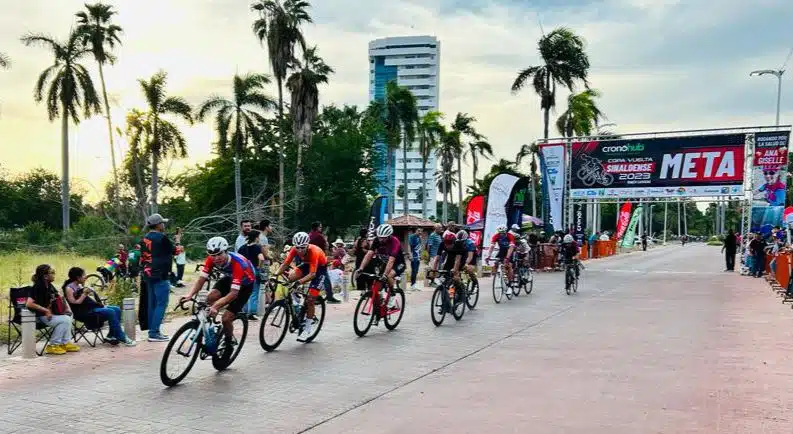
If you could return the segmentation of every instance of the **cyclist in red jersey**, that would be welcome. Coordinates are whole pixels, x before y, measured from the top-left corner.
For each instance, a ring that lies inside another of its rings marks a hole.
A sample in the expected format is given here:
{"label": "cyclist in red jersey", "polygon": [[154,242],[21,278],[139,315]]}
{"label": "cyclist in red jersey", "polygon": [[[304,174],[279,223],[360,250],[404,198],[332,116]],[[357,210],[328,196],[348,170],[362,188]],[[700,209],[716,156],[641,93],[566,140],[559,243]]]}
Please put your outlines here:
{"label": "cyclist in red jersey", "polygon": [[375,255],[384,262],[384,266],[382,274],[386,279],[389,289],[393,289],[395,285],[395,278],[403,274],[406,269],[406,265],[403,251],[399,239],[393,235],[393,227],[389,224],[381,224],[376,230],[376,237],[371,244],[370,249],[364,257],[360,265],[354,274],[355,276],[361,270],[365,269]]}
{"label": "cyclist in red jersey", "polygon": [[488,261],[492,260],[493,249],[497,244],[499,249],[496,258],[497,256],[498,261],[502,262],[508,278],[507,287],[507,292],[511,292],[511,288],[513,279],[513,271],[510,258],[512,258],[515,245],[515,239],[513,235],[507,232],[507,227],[502,225],[497,228],[497,233],[492,237],[488,255]]}
{"label": "cyclist in red jersey", "polygon": [[301,285],[309,282],[309,289],[305,304],[306,315],[298,341],[303,341],[312,334],[312,327],[315,316],[315,298],[320,295],[320,290],[325,289],[329,299],[333,292],[330,283],[330,279],[327,269],[327,258],[324,251],[319,247],[309,243],[309,235],[304,232],[298,232],[293,237],[293,245],[276,274],[276,276],[284,275],[289,266],[295,258],[300,259],[301,264],[286,275],[290,282],[298,281]]}
{"label": "cyclist in red jersey", "polygon": [[189,292],[180,298],[181,302],[188,300],[198,293],[204,285],[213,269],[219,270],[224,276],[216,282],[207,296],[207,303],[209,307],[209,316],[214,317],[221,308],[226,307],[221,320],[225,333],[230,339],[233,335],[233,322],[237,313],[239,313],[246,304],[252,292],[255,278],[254,268],[250,261],[243,256],[236,253],[226,253],[229,245],[223,237],[213,237],[207,243],[207,257],[199,277]]}

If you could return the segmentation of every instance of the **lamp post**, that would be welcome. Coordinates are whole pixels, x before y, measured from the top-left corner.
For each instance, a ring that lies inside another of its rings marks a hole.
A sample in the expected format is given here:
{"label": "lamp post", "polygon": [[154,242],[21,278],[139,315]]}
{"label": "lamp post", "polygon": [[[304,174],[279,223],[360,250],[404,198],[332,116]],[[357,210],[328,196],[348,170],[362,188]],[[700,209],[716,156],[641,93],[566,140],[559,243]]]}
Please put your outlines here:
{"label": "lamp post", "polygon": [[767,70],[756,70],[751,72],[749,76],[760,76],[768,74],[773,75],[777,78],[778,82],[777,100],[776,113],[776,125],[779,125],[780,110],[781,94],[781,82],[782,76],[785,71],[783,69],[775,70],[765,69]]}

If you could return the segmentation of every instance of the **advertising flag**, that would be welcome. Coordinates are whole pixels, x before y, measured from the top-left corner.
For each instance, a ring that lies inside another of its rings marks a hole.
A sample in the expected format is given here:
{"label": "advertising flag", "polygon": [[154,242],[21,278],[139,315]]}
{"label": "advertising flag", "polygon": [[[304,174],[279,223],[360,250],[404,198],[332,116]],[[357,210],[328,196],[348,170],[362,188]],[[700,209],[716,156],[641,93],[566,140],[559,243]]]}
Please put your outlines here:
{"label": "advertising flag", "polygon": [[755,146],[754,159],[752,167],[753,188],[752,197],[752,212],[751,231],[769,232],[772,227],[782,225],[787,179],[788,147],[790,131],[783,132],[764,132],[755,134]]}
{"label": "advertising flag", "polygon": [[484,212],[484,196],[479,195],[472,198],[468,203],[466,213],[466,225],[469,229],[469,235],[471,239],[477,247],[481,247],[482,230],[484,226],[483,222]]}
{"label": "advertising flag", "polygon": [[540,153],[541,164],[543,172],[543,191],[548,210],[549,222],[554,230],[564,230],[563,221],[564,192],[566,175],[565,168],[565,144],[546,144],[539,147]]}
{"label": "advertising flag", "polygon": [[508,221],[507,216],[507,204],[513,188],[519,179],[518,177],[508,174],[499,174],[493,180],[490,186],[487,200],[487,204],[483,237],[483,249],[489,248],[492,237],[496,232],[496,228],[502,225],[506,226]]}
{"label": "advertising flag", "polygon": [[373,202],[371,207],[369,224],[368,231],[368,238],[374,238],[375,230],[378,226],[384,222],[384,217],[386,212],[387,206],[387,198],[384,196],[378,196]]}
{"label": "advertising flag", "polygon": [[639,222],[642,217],[643,209],[644,205],[638,205],[634,211],[629,224],[626,232],[622,240],[621,246],[624,248],[631,247],[634,245],[636,234],[637,227]]}
{"label": "advertising flag", "polygon": [[621,239],[625,233],[628,227],[630,221],[632,204],[631,202],[625,202],[622,206],[618,214],[618,219],[616,229],[616,239]]}

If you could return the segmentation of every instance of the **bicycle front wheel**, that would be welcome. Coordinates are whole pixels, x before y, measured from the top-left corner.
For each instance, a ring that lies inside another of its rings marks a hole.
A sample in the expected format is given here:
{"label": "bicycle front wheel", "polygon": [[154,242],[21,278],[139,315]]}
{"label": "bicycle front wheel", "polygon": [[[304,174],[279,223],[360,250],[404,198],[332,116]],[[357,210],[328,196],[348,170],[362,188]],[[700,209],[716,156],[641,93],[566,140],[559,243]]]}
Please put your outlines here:
{"label": "bicycle front wheel", "polygon": [[533,290],[534,278],[534,274],[535,273],[530,270],[526,270],[526,278],[528,281],[525,285],[524,289],[526,294],[529,295]]}
{"label": "bicycle front wheel", "polygon": [[572,270],[569,268],[567,268],[566,273],[565,284],[565,288],[567,295],[571,295],[571,288],[573,281]]}
{"label": "bicycle front wheel", "polygon": [[474,309],[478,303],[479,295],[479,288],[478,281],[471,280],[468,283],[466,290],[467,292],[466,303],[469,309]]}
{"label": "bicycle front wheel", "polygon": [[493,274],[492,285],[493,297],[496,304],[502,303],[501,302],[504,294],[502,272],[499,270]]}
{"label": "bicycle front wheel", "polygon": [[217,350],[212,356],[212,361],[213,367],[219,371],[225,370],[232,364],[239,354],[247,336],[248,328],[248,322],[247,315],[242,313],[237,313],[233,322],[233,333],[231,337],[225,335],[225,331],[222,339]]}
{"label": "bicycle front wheel", "polygon": [[271,304],[266,311],[264,316],[261,320],[259,338],[261,347],[268,352],[274,351],[280,345],[284,338],[289,327],[290,317],[289,309],[285,303],[289,302],[282,299]]}
{"label": "bicycle front wheel", "polygon": [[452,314],[455,320],[459,321],[464,316],[466,305],[466,289],[455,286],[455,293],[452,302]]}
{"label": "bicycle front wheel", "polygon": [[353,324],[354,330],[357,336],[361,337],[365,336],[373,324],[375,313],[373,299],[370,293],[364,293],[359,300],[354,313]]}
{"label": "bicycle front wheel", "polygon": [[203,334],[199,328],[200,324],[198,320],[192,320],[182,326],[173,336],[166,347],[161,363],[160,371],[160,375],[162,383],[169,387],[176,385],[184,379],[194,365],[201,350]]}
{"label": "bicycle front wheel", "polygon": [[403,317],[405,306],[405,296],[402,289],[396,288],[391,296],[394,301],[391,308],[386,307],[387,312],[383,322],[388,330],[394,330],[398,325]]}
{"label": "bicycle front wheel", "polygon": [[312,342],[316,338],[320,331],[324,323],[326,312],[326,303],[323,297],[317,297],[315,301],[315,315],[313,321],[313,333],[303,342],[306,343]]}
{"label": "bicycle front wheel", "polygon": [[86,279],[83,286],[91,288],[101,293],[106,289],[107,284],[102,276],[98,274],[89,274]]}
{"label": "bicycle front wheel", "polygon": [[431,317],[432,321],[435,326],[440,326],[443,322],[445,318],[447,312],[446,297],[444,297],[444,293],[447,289],[443,285],[439,285],[434,292],[432,297],[431,304]]}

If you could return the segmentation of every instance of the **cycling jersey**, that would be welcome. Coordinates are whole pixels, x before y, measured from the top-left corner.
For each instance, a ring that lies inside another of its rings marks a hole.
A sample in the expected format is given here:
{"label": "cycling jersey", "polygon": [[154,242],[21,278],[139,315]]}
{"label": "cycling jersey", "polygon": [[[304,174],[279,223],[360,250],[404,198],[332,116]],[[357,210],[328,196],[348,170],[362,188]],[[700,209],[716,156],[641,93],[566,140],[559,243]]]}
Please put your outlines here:
{"label": "cycling jersey", "polygon": [[515,240],[514,236],[510,233],[497,233],[492,237],[491,241],[491,245],[497,245],[498,249],[497,258],[503,260],[506,256],[508,252],[509,248],[515,245]]}
{"label": "cycling jersey", "polygon": [[561,247],[560,255],[563,261],[567,263],[572,262],[574,257],[579,254],[579,247],[574,243],[570,243],[568,244],[563,244]]}
{"label": "cycling jersey", "polygon": [[404,252],[402,251],[401,244],[398,238],[392,235],[384,241],[377,237],[372,243],[370,249],[374,251],[377,256],[392,257],[396,258],[395,264],[400,264],[405,262],[404,256]]}
{"label": "cycling jersey", "polygon": [[292,247],[288,253],[284,261],[284,264],[291,264],[294,258],[301,260],[301,266],[305,265],[309,273],[316,273],[320,267],[327,267],[327,258],[325,252],[319,247],[310,243],[303,254],[300,254],[295,247]]}
{"label": "cycling jersey", "polygon": [[226,254],[229,256],[227,262],[220,266],[216,266],[212,256],[208,256],[205,261],[203,269],[199,276],[208,278],[211,271],[216,269],[226,276],[231,278],[230,290],[240,290],[241,286],[253,285],[255,278],[254,268],[250,261],[243,256],[234,252]]}

